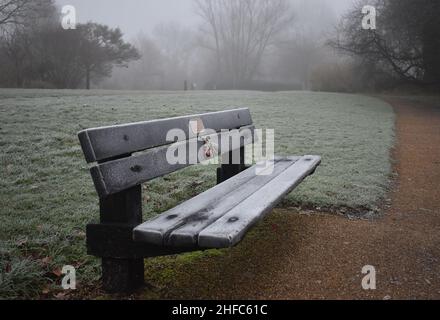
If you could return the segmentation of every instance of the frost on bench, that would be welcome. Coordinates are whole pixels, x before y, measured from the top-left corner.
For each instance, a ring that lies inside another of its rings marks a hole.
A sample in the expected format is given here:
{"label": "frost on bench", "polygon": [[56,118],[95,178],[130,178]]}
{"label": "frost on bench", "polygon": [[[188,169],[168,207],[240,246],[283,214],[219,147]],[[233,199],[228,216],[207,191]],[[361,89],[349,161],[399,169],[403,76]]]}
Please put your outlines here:
{"label": "frost on bench", "polygon": [[157,245],[181,247],[222,248],[234,246],[242,239],[246,232],[268,212],[275,207],[284,196],[290,192],[312,173],[320,163],[320,158],[316,156],[280,158],[275,160],[274,169],[271,175],[257,175],[254,167],[250,168],[225,182],[219,185],[141,225],[134,229],[134,241],[144,242]]}
{"label": "frost on bench", "polygon": [[[78,135],[86,161],[91,164],[90,172],[99,198],[100,222],[87,224],[87,253],[102,258],[102,282],[105,290],[111,292],[130,292],[142,286],[144,274],[144,258],[189,252],[211,248],[224,248],[237,244],[251,227],[262,218],[306,177],[314,172],[321,158],[314,156],[275,158],[271,174],[257,173],[255,166],[248,169],[245,162],[245,146],[255,143],[255,129],[249,109],[244,108],[203,114],[156,120],[83,130]],[[168,162],[166,157],[169,147],[175,142],[187,148],[191,142],[200,150],[213,137],[218,137],[219,144],[211,156],[218,155],[225,159],[217,169],[217,186],[191,199],[147,222],[142,223],[142,184],[197,163],[187,162],[176,164]],[[190,130],[199,137],[179,137],[177,141],[168,141],[167,134],[171,129]],[[236,134],[241,136],[240,143],[224,149],[222,141],[229,141]],[[202,128],[209,128],[212,133],[202,133]],[[190,125],[195,118],[198,122],[196,128]],[[236,163],[232,161],[235,155],[239,155]]]}

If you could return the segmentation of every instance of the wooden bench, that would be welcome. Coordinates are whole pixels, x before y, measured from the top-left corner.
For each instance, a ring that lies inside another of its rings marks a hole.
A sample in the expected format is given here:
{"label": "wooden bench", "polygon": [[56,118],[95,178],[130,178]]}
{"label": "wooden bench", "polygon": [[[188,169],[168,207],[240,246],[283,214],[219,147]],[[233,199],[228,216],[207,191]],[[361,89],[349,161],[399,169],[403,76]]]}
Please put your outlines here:
{"label": "wooden bench", "polygon": [[[314,173],[321,160],[319,156],[277,157],[273,160],[273,173],[259,174],[255,167],[245,167],[245,146],[254,142],[254,126],[248,109],[233,110],[85,130],[78,134],[87,163],[94,163],[90,170],[99,197],[100,207],[100,222],[87,225],[87,246],[89,254],[102,258],[102,275],[103,287],[110,292],[129,292],[141,286],[144,280],[144,258],[176,254],[213,248],[225,248],[234,246],[242,240],[248,230],[259,221],[308,176]],[[175,142],[184,144],[195,143],[200,149],[206,141],[197,137],[180,141],[167,141],[167,133],[173,129],[190,130],[190,123],[195,120],[204,124],[204,128],[212,129],[220,141],[231,139],[233,133],[243,135],[239,144],[228,148],[218,147],[217,154],[222,158],[222,164],[217,170],[217,186],[142,224],[142,209],[141,184],[189,166],[188,162],[171,165],[166,157],[168,148]]]}

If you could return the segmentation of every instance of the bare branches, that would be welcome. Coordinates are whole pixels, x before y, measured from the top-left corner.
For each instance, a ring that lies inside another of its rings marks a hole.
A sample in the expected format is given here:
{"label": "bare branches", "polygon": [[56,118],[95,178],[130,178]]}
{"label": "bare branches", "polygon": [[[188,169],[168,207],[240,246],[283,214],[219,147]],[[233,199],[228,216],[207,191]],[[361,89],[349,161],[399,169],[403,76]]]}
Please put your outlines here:
{"label": "bare branches", "polygon": [[290,12],[290,3],[286,0],[195,0],[198,14],[205,22],[207,26],[206,30],[207,36],[213,44],[204,46],[215,48],[218,76],[223,78],[216,81],[228,81],[235,88],[241,84],[252,80],[260,65],[263,55],[276,36],[292,21],[293,16]]}
{"label": "bare branches", "polygon": [[377,30],[361,30],[361,23],[362,19],[361,10],[363,2],[359,2],[348,15],[343,18],[338,37],[329,42],[329,45],[342,52],[373,62],[385,71],[395,75],[404,80],[421,84],[431,84],[440,82],[440,65],[438,58],[440,51],[440,44],[438,40],[440,24],[440,6],[435,0],[422,0],[418,2],[407,0],[376,0],[375,5],[379,13]]}
{"label": "bare branches", "polygon": [[17,24],[21,23],[20,19],[23,19],[27,10],[29,4],[30,6],[31,0],[0,0],[0,27],[3,25],[13,24]]}

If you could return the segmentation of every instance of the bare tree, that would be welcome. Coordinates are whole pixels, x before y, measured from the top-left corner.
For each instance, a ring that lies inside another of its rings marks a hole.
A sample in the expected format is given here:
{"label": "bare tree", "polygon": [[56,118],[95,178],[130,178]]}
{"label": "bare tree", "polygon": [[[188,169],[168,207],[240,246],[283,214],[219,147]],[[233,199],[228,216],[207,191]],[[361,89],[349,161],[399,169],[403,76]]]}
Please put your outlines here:
{"label": "bare tree", "polygon": [[21,18],[23,18],[28,10],[28,6],[31,4],[31,0],[0,0],[0,26],[12,24],[16,24],[20,23]]}
{"label": "bare tree", "polygon": [[160,89],[163,82],[164,74],[163,70],[164,64],[162,53],[154,41],[152,41],[146,34],[140,33],[134,41],[134,45],[139,51],[141,55],[141,59],[130,64],[130,67],[125,70],[128,75],[127,83],[131,81],[132,83],[131,87],[137,89],[141,89],[145,90],[150,89]]}
{"label": "bare tree", "polygon": [[162,55],[164,61],[163,68],[163,88],[168,88],[177,89],[182,88],[185,80],[189,80],[190,72],[190,62],[195,50],[195,43],[192,31],[180,25],[181,24],[170,22],[172,23],[163,23],[156,26],[153,32],[154,40],[158,47]]}
{"label": "bare tree", "polygon": [[[344,17],[341,23],[338,37],[330,41],[330,45],[342,52],[361,58],[369,65],[375,64],[377,70],[382,70],[394,75],[403,80],[418,84],[436,84],[440,83],[440,31],[440,2],[436,0],[376,0],[373,2],[359,1],[354,7],[349,14]],[[361,26],[362,16],[361,7],[366,4],[373,4],[376,8],[378,13],[377,20],[378,30],[363,30]]]}
{"label": "bare tree", "polygon": [[130,62],[127,68],[120,68],[116,67],[111,78],[105,81],[101,85],[102,88],[118,89],[147,90],[158,90],[163,88],[164,74],[164,70],[163,72],[165,62],[160,49],[154,41],[145,33],[141,32],[131,41],[140,53],[141,57],[139,60]]}
{"label": "bare tree", "polygon": [[39,32],[57,19],[56,9],[53,4],[53,0],[37,0],[29,1],[25,0],[15,1],[4,1],[0,0],[0,29],[1,33],[0,40],[0,46],[2,54],[2,64],[9,64],[8,72],[9,74],[9,85],[13,85],[20,88],[26,84],[36,71],[37,60],[37,40]]}
{"label": "bare tree", "polygon": [[337,18],[333,11],[331,6],[324,0],[296,0],[293,5],[294,10],[299,13],[291,26],[276,43],[275,58],[275,69],[280,81],[295,84],[305,90],[311,90],[310,76],[316,66],[325,62],[332,57],[330,49],[324,45],[328,37],[328,30],[332,29],[337,22]]}
{"label": "bare tree", "polygon": [[253,80],[260,66],[264,53],[275,38],[293,19],[288,0],[195,0],[198,13],[205,23],[201,28],[202,34],[202,45],[216,53],[217,77],[216,82],[226,81],[236,88]]}

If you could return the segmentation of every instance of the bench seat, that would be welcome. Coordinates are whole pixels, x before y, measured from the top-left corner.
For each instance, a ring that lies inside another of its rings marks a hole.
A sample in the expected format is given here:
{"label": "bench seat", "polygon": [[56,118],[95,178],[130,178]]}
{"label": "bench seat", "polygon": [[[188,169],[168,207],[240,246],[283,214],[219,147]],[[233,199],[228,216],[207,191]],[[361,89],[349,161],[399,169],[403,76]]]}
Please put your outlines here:
{"label": "bench seat", "polygon": [[257,175],[256,165],[248,169],[228,180],[162,214],[140,225],[133,230],[134,241],[167,247],[210,248],[226,248],[231,247],[239,243],[249,229],[259,221],[281,201],[283,197],[292,191],[308,176],[313,174],[322,159],[317,156],[305,156],[301,157],[291,157],[275,158],[272,173],[270,168],[262,168]]}

